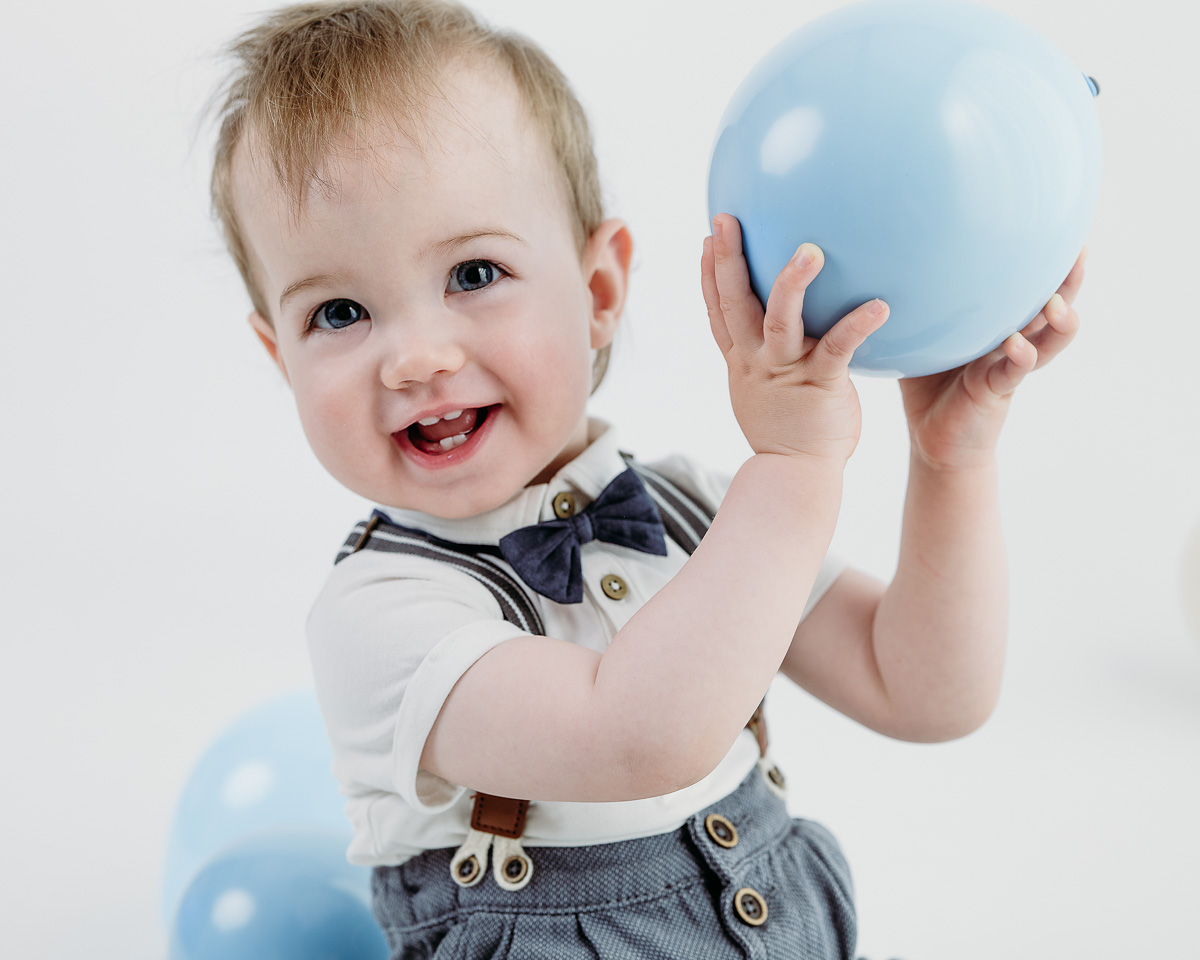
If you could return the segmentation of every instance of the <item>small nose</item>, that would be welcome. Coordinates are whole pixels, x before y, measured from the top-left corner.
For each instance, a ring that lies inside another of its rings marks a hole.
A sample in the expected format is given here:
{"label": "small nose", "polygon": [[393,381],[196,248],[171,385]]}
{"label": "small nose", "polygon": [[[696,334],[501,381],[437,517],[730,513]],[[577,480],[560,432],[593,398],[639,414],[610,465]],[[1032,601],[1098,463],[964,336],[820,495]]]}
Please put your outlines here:
{"label": "small nose", "polygon": [[388,332],[381,362],[381,379],[386,387],[396,390],[428,381],[439,375],[451,374],[462,368],[465,361],[465,352],[447,324],[427,321],[405,320],[394,324],[394,329]]}

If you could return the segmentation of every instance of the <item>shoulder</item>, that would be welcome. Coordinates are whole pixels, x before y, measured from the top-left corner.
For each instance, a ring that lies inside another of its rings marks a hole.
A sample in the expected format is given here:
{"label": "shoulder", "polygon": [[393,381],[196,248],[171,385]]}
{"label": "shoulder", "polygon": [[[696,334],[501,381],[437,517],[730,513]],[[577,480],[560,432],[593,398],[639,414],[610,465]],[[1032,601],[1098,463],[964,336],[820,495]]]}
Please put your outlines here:
{"label": "shoulder", "polygon": [[411,678],[429,661],[436,659],[443,670],[463,670],[486,649],[524,631],[507,621],[494,594],[461,567],[420,556],[363,548],[334,564],[307,617],[306,632],[308,649],[319,698],[328,715],[358,716],[364,708],[363,697],[379,699],[382,689],[399,698]]}

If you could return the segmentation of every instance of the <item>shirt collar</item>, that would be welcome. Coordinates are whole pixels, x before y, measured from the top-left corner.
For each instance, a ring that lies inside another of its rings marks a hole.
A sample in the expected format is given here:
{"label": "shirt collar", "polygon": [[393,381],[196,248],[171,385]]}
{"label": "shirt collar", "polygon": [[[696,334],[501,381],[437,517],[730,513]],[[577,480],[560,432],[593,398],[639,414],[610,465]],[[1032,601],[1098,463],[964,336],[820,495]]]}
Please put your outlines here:
{"label": "shirt collar", "polygon": [[573,460],[560,469],[549,482],[525,487],[506,503],[482,514],[458,519],[443,518],[416,511],[377,505],[378,509],[398,525],[417,528],[453,542],[496,545],[501,538],[515,529],[555,518],[553,500],[560,492],[568,491],[577,497],[579,507],[587,506],[627,466],[620,453],[615,429],[604,420],[588,418],[588,446]]}

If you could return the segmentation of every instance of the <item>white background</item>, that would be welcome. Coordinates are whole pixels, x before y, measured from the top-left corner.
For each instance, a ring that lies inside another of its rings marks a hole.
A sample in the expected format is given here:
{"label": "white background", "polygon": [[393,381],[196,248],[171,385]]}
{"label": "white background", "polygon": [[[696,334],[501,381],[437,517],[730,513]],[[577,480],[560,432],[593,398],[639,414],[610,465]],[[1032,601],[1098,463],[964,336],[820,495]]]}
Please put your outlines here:
{"label": "white background", "polygon": [[[240,0],[65,2],[7,10],[2,30],[3,337],[0,341],[0,448],[3,452],[0,750],[0,955],[16,957],[164,958],[158,900],[164,844],[179,789],[208,742],[242,710],[310,681],[301,629],[307,608],[361,503],[325,476],[305,445],[285,386],[244,323],[249,304],[207,212],[210,133],[195,118],[219,73],[212,54],[265,4]],[[1199,957],[1200,643],[1184,625],[1180,568],[1185,539],[1200,519],[1200,335],[1196,307],[1198,127],[1194,10],[1166,0],[1116,6],[1081,0],[992,0],[1051,39],[1100,84],[1105,174],[1074,345],[1018,391],[1001,444],[1003,506],[1012,575],[1011,644],[1003,702],[983,730],[951,745],[917,746],[887,740],[853,724],[781,680],[772,696],[772,734],[791,785],[791,811],[826,822],[844,844],[859,884],[860,952],[874,959]],[[592,116],[610,211],[628,218],[637,242],[631,299],[609,378],[594,404],[642,459],[681,449],[733,470],[748,451],[730,414],[721,359],[709,336],[698,281],[708,150],[724,103],[750,67],[780,36],[839,3],[613,0],[590,6],[558,0],[486,0],[483,13],[533,36],[562,64]],[[896,383],[860,378],[865,432],[848,470],[836,548],[884,579],[895,565],[908,452]]]}

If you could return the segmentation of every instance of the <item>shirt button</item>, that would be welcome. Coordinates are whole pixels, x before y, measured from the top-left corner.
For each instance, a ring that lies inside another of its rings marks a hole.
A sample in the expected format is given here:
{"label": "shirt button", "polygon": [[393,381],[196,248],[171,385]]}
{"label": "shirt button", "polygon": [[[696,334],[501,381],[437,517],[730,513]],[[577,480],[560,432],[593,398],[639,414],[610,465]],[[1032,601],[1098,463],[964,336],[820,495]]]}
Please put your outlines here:
{"label": "shirt button", "polygon": [[710,836],[716,843],[725,848],[733,848],[738,842],[738,835],[735,827],[727,818],[715,813],[706,817],[705,824],[706,829]]}
{"label": "shirt button", "polygon": [[560,519],[565,519],[571,517],[576,512],[576,503],[573,494],[567,491],[563,491],[556,495],[553,501],[553,506],[556,517]]}
{"label": "shirt button", "polygon": [[621,599],[626,596],[628,589],[626,582],[620,577],[614,574],[610,574],[603,577],[601,581],[601,586],[605,595],[612,599],[617,600]]}
{"label": "shirt button", "polygon": [[734,896],[734,905],[739,918],[744,922],[753,926],[761,926],[767,918],[767,905],[760,893],[752,888],[746,887],[737,891]]}

